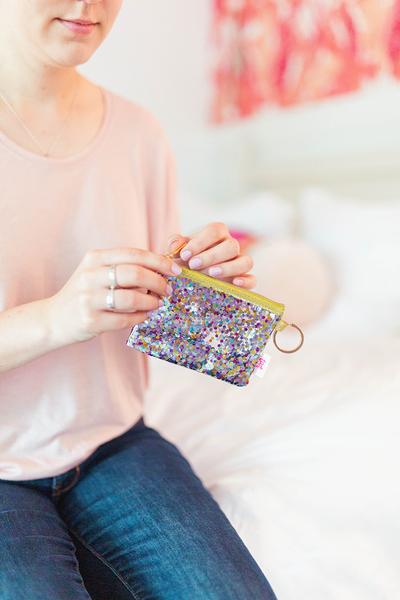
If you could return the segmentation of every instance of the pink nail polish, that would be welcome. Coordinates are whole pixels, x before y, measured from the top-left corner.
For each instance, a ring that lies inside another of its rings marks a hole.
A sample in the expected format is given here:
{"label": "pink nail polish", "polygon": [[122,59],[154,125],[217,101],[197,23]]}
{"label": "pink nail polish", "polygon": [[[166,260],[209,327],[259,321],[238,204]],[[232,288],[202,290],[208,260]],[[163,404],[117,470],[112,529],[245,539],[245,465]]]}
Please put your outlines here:
{"label": "pink nail polish", "polygon": [[198,268],[202,266],[202,260],[198,258],[195,258],[189,262],[189,267],[192,269]]}
{"label": "pink nail polish", "polygon": [[244,282],[242,279],[238,279],[234,281],[234,284],[238,286],[243,286]]}
{"label": "pink nail polish", "polygon": [[164,305],[164,301],[160,299],[159,302],[159,308],[163,307]]}
{"label": "pink nail polish", "polygon": [[182,269],[177,265],[174,263],[171,267],[171,271],[176,275],[178,275],[182,273]]}
{"label": "pink nail polish", "polygon": [[209,274],[212,276],[218,276],[222,275],[223,270],[219,267],[213,267],[209,269]]}
{"label": "pink nail polish", "polygon": [[181,255],[182,260],[187,261],[191,258],[192,254],[192,252],[186,250],[182,252]]}
{"label": "pink nail polish", "polygon": [[169,296],[171,296],[173,292],[172,287],[169,285],[167,285],[166,290],[166,294]]}
{"label": "pink nail polish", "polygon": [[154,311],[149,311],[145,314],[147,314],[147,318],[150,318],[152,314]]}

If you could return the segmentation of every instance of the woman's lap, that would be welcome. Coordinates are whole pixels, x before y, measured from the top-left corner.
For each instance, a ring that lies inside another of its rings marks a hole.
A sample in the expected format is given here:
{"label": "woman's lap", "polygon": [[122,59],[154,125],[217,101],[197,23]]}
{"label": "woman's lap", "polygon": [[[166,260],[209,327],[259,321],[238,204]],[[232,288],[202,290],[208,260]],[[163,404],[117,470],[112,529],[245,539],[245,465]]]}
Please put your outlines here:
{"label": "woman's lap", "polygon": [[[0,565],[7,564],[7,582],[1,579],[0,600],[18,600],[16,593],[4,595],[3,589],[32,585],[36,575],[40,593],[35,597],[31,590],[20,597],[35,600],[82,600],[87,598],[121,600],[136,598],[143,600],[271,600],[275,597],[263,575],[222,512],[175,447],[143,424],[138,424],[129,432],[101,447],[81,466],[79,479],[72,488],[62,493],[62,489],[42,489],[38,493],[36,482],[20,484],[0,482]],[[74,547],[68,532],[79,540],[76,544],[82,573],[91,596],[83,587],[74,554]],[[72,484],[71,475],[62,484],[65,489]],[[4,563],[2,553],[11,552],[8,562]],[[99,568],[95,578],[92,572],[97,560]],[[60,586],[58,594],[53,592]]]}
{"label": "woman's lap", "polygon": [[74,552],[74,547],[66,527],[51,500],[40,492],[5,482],[0,482],[0,600],[35,600],[64,599],[89,600],[90,597],[84,587]]}

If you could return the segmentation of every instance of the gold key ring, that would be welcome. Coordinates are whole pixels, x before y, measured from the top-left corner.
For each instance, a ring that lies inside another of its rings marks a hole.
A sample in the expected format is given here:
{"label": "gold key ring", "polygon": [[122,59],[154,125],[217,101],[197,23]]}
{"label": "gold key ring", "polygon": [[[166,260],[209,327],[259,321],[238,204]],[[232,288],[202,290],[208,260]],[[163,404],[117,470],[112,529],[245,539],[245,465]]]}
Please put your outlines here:
{"label": "gold key ring", "polygon": [[275,331],[273,336],[273,340],[276,347],[280,352],[289,354],[297,352],[303,345],[304,341],[304,334],[301,328],[294,324],[288,323],[288,326],[290,326],[296,329],[300,332],[301,338],[300,342],[298,346],[292,350],[285,350],[279,347],[276,341],[276,337],[279,332],[280,331]]}

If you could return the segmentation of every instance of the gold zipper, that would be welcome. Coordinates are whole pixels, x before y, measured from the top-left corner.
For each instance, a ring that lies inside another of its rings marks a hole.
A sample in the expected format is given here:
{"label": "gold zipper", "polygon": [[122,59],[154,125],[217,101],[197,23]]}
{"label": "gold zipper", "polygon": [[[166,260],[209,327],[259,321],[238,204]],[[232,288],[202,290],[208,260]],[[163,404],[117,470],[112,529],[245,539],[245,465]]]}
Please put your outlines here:
{"label": "gold zipper", "polygon": [[278,316],[282,317],[285,307],[284,305],[272,301],[254,292],[242,289],[234,285],[214,278],[205,274],[181,266],[182,272],[178,277],[183,277],[205,286],[246,301],[250,302],[270,311]]}

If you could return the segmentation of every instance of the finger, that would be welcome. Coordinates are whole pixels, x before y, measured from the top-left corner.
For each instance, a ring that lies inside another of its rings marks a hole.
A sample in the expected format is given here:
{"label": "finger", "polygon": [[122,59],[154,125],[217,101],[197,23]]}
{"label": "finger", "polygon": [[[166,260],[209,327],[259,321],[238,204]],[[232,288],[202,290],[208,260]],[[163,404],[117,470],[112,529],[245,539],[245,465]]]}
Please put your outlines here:
{"label": "finger", "polygon": [[255,276],[251,274],[242,274],[235,277],[227,278],[226,281],[244,289],[250,290],[256,287],[257,283],[257,280]]}
{"label": "finger", "polygon": [[[86,298],[81,299],[81,302],[87,310],[112,310],[125,312],[140,311],[146,312],[155,310],[159,308],[164,304],[163,300],[152,294],[148,294],[136,290],[132,290],[120,288],[111,291],[109,290],[100,290],[91,295]],[[114,309],[108,309],[107,304],[107,297],[110,295],[114,303]]]}
{"label": "finger", "polygon": [[116,249],[96,250],[89,251],[85,256],[84,263],[90,268],[102,266],[120,265],[124,264],[137,265],[165,275],[174,276],[175,274],[172,269],[174,263],[168,258],[145,250],[134,248],[114,248]]}
{"label": "finger", "polygon": [[[127,265],[116,265],[115,270],[117,288],[141,288],[152,291],[161,296],[170,296],[171,288],[164,277],[146,268],[136,265]],[[89,289],[100,286],[104,288],[110,288],[109,269],[104,267],[94,272],[87,283]]]}
{"label": "finger", "polygon": [[143,311],[121,313],[109,311],[100,311],[96,320],[96,326],[92,333],[95,335],[99,335],[107,331],[113,331],[117,330],[130,329],[143,322],[148,318],[147,312]]}
{"label": "finger", "polygon": [[[221,268],[222,264],[233,259],[239,258],[239,244],[234,238],[228,238],[228,239],[212,247],[192,258],[189,262],[190,269],[203,270],[213,266]],[[244,272],[251,269],[253,266],[248,267],[245,265],[251,264],[251,260],[245,258],[242,262],[242,268],[239,267],[239,271],[233,272],[229,272],[229,275]],[[215,275],[222,274],[215,271]]]}
{"label": "finger", "polygon": [[[197,232],[179,240],[183,243],[187,240],[187,244],[180,253],[182,260],[187,261],[205,251],[209,248],[225,240],[230,238],[229,232],[226,226],[222,223],[210,223],[198,232]],[[175,248],[179,248],[178,243]]]}
{"label": "finger", "polygon": [[221,278],[232,277],[247,273],[253,268],[254,264],[253,259],[248,255],[241,255],[234,259],[226,262],[214,264],[210,267],[202,271],[203,272],[213,277],[217,277]]}
{"label": "finger", "polygon": [[167,252],[169,253],[173,252],[185,244],[189,243],[189,238],[183,236],[179,234],[173,234],[168,238],[167,247]]}

